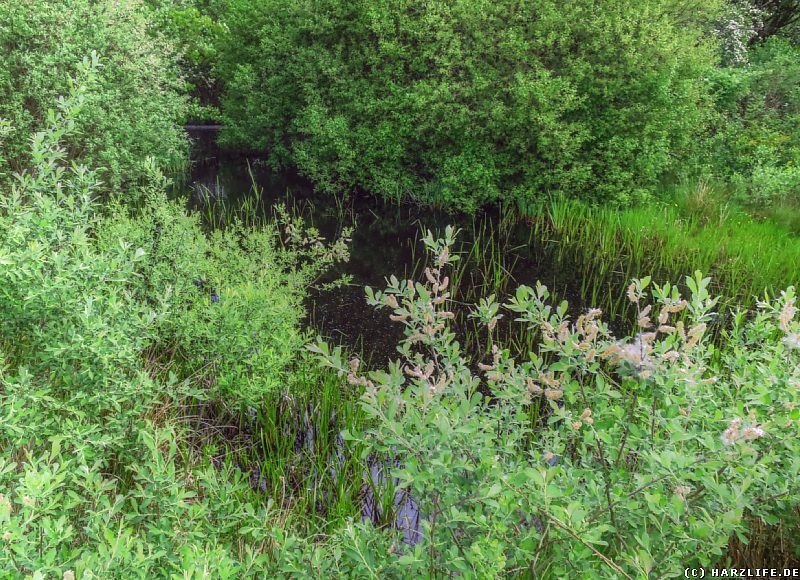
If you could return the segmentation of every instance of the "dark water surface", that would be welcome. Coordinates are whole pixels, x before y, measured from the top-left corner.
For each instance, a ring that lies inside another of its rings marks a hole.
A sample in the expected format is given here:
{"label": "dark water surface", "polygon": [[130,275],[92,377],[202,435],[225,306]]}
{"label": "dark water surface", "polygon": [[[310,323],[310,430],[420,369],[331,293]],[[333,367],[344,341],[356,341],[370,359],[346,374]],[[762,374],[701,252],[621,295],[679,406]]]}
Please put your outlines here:
{"label": "dark water surface", "polygon": [[[339,266],[324,279],[331,280],[345,274],[353,277],[350,284],[330,290],[311,290],[307,301],[308,323],[329,340],[363,354],[366,359],[378,365],[395,356],[397,342],[402,336],[402,326],[388,320],[387,312],[375,310],[366,304],[364,286],[382,289],[388,276],[409,277],[414,273],[415,265],[424,254],[419,238],[424,228],[441,234],[448,224],[461,229],[457,244],[465,253],[471,249],[475,231],[485,228],[500,230],[502,217],[497,209],[481,211],[474,215],[455,214],[413,204],[390,204],[366,195],[338,196],[315,192],[312,183],[289,171],[275,172],[256,158],[225,152],[215,145],[219,127],[186,127],[193,143],[193,162],[190,179],[190,206],[202,210],[206,196],[216,197],[234,206],[250,194],[254,183],[262,192],[263,207],[281,203],[298,211],[330,241],[343,227],[354,226],[350,248],[350,261]],[[520,284],[533,285],[539,280],[559,299],[567,299],[573,307],[583,307],[580,297],[580,275],[577,270],[559,265],[547,248],[546,241],[532,239],[524,221],[504,226],[503,261],[511,267],[504,274],[508,279],[510,292]],[[479,285],[483,283],[480,273],[464,277],[464,284]]]}

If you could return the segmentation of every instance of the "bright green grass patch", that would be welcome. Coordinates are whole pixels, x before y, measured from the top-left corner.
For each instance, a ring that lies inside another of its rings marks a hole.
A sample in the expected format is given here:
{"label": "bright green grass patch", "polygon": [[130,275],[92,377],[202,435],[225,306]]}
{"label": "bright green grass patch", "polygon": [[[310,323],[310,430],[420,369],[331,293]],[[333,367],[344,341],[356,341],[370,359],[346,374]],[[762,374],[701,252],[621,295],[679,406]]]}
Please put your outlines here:
{"label": "bright green grass patch", "polygon": [[800,243],[789,231],[770,221],[757,221],[741,210],[724,208],[712,220],[705,212],[692,212],[684,201],[621,209],[610,206],[594,207],[576,200],[556,199],[529,212],[531,225],[540,237],[551,239],[559,256],[577,266],[583,296],[594,304],[605,303],[614,313],[626,305],[621,295],[602,295],[608,288],[621,286],[613,283],[650,273],[667,277],[699,269],[712,273],[715,291],[732,303],[749,306],[766,291],[772,295],[780,288],[796,283],[800,266]]}

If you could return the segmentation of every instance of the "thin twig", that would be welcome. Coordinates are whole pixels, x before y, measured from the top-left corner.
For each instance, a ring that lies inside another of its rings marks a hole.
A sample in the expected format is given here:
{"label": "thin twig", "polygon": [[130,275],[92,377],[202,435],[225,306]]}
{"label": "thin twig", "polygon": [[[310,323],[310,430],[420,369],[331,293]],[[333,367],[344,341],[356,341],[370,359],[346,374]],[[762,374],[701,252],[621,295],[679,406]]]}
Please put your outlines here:
{"label": "thin twig", "polygon": [[588,548],[605,563],[614,570],[628,580],[633,580],[631,576],[629,575],[610,559],[602,554],[593,546],[585,541],[574,531],[552,515],[542,509],[539,513],[543,514],[558,527],[565,531],[575,539]]}

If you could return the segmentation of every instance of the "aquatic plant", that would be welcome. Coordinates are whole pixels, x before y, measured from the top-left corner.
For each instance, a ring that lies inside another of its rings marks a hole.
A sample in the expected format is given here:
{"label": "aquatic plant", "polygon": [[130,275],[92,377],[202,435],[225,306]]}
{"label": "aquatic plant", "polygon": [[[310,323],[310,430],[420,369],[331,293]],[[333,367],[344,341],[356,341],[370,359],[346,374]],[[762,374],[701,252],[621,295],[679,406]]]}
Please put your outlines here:
{"label": "aquatic plant", "polygon": [[713,275],[713,290],[731,305],[752,306],[757,298],[766,292],[773,296],[782,288],[796,283],[800,265],[800,245],[791,233],[769,222],[759,222],[739,211],[727,210],[710,223],[704,214],[683,211],[673,203],[620,210],[608,207],[593,208],[581,202],[562,198],[554,200],[538,209],[531,210],[531,227],[538,237],[554,240],[552,246],[561,260],[578,266],[582,286],[581,293],[588,303],[603,306],[614,320],[626,313],[628,307],[621,292],[603,296],[612,287],[620,287],[625,279],[652,274],[672,278],[682,271],[701,269]]}

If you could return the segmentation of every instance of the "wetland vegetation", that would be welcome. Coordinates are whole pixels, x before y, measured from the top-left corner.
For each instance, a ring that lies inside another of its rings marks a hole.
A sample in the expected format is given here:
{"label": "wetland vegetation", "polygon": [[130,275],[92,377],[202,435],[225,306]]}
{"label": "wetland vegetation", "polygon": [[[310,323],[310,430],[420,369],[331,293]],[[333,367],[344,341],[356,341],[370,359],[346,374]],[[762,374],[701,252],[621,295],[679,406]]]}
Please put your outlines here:
{"label": "wetland vegetation", "polygon": [[800,568],[800,321],[795,290],[800,272],[800,10],[797,0],[381,1],[172,0],[0,0],[0,569],[5,578],[447,577],[602,578],[676,577],[687,567]]}

